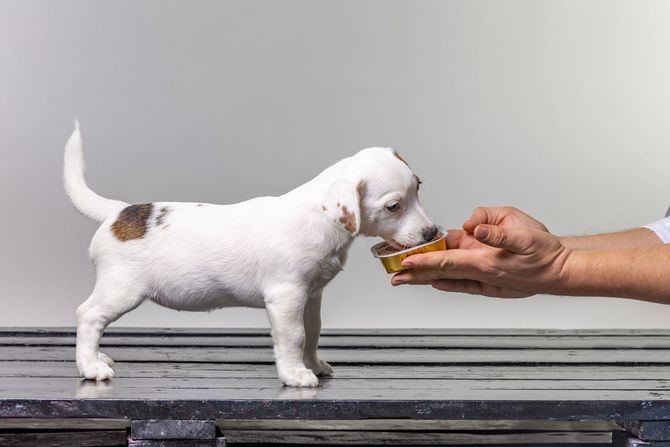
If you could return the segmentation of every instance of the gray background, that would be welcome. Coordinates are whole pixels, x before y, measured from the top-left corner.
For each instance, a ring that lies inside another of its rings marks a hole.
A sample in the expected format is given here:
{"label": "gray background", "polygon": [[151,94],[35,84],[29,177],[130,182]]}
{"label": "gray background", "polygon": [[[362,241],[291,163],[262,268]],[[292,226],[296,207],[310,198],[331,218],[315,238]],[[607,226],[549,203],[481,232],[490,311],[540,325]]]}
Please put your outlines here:
{"label": "gray background", "polygon": [[[515,205],[532,213],[560,235],[627,229],[661,218],[670,201],[668,170],[670,154],[670,7],[668,2],[574,1],[364,1],[112,2],[18,1],[0,3],[0,184],[1,195],[0,325],[73,325],[73,310],[90,292],[95,276],[85,252],[96,225],[74,212],[61,188],[62,151],[76,115],[82,123],[90,185],[102,195],[132,202],[163,200],[231,203],[259,195],[277,195],[305,181],[335,161],[365,147],[383,145],[398,148],[424,181],[421,198],[430,214],[449,227],[458,227],[477,205]],[[323,325],[331,327],[670,327],[670,307],[625,300],[589,298],[538,297],[524,300],[499,300],[438,292],[428,288],[393,287],[367,249],[376,241],[362,238],[354,243],[347,268],[326,291]],[[198,314],[169,311],[149,303],[119,320],[118,326],[267,326],[264,311],[239,309]]]}

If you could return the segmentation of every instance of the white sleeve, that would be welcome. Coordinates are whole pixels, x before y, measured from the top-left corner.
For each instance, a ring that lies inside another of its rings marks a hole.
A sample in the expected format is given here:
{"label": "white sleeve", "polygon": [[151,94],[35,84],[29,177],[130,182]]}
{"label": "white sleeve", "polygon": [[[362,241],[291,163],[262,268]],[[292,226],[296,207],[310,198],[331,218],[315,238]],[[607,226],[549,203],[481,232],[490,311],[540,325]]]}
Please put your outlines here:
{"label": "white sleeve", "polygon": [[658,236],[664,243],[669,244],[670,242],[670,217],[666,217],[666,218],[659,220],[644,226],[644,228],[647,228],[655,232]]}

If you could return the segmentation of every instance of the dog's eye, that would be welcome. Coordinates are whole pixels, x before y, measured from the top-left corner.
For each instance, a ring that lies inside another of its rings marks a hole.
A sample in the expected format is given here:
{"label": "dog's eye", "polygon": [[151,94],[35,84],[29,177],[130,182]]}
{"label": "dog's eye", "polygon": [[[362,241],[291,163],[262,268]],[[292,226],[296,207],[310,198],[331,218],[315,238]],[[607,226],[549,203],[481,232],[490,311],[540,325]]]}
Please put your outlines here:
{"label": "dog's eye", "polygon": [[399,203],[395,202],[397,203],[393,203],[386,206],[386,209],[391,212],[393,212],[397,211],[400,207]]}

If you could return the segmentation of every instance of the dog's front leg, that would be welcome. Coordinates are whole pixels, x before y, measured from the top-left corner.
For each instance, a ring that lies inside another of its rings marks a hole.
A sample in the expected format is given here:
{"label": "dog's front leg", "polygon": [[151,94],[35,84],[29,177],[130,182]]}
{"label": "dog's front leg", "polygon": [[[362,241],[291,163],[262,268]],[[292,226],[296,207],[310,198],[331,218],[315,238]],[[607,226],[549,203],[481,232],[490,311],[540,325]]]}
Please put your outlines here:
{"label": "dog's front leg", "polygon": [[307,368],[311,369],[317,376],[332,376],[334,372],[331,366],[326,362],[319,359],[318,354],[318,345],[321,328],[321,306],[322,294],[320,292],[309,297],[304,308],[304,323],[305,329],[304,362]]}
{"label": "dog's front leg", "polygon": [[303,359],[303,349],[305,342],[305,331],[303,314],[308,295],[302,288],[291,285],[274,286],[265,292],[265,301],[271,328],[271,332],[274,343],[274,350],[279,379],[286,385],[301,387],[314,387],[318,385],[318,379],[310,369],[306,368]]}

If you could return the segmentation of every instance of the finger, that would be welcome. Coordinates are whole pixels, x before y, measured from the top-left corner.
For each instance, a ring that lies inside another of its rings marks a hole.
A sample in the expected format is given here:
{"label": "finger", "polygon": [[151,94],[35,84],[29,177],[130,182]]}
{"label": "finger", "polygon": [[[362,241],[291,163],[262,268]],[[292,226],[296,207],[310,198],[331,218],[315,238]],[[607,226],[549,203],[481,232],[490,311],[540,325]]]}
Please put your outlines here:
{"label": "finger", "polygon": [[533,245],[534,238],[539,232],[523,228],[504,228],[493,225],[479,225],[475,228],[474,237],[479,241],[490,246],[504,249],[512,252],[521,254],[525,252],[529,247]]}
{"label": "finger", "polygon": [[468,250],[460,250],[456,249],[438,252],[431,252],[419,255],[415,255],[408,261],[402,264],[412,267],[396,274],[395,274],[390,283],[395,286],[403,284],[426,284],[435,279],[441,279],[445,278],[456,279],[468,278],[471,279],[479,279],[483,275],[480,264],[481,254],[481,250],[474,249]]}
{"label": "finger", "polygon": [[472,280],[460,279],[439,279],[431,282],[431,286],[436,289],[447,292],[465,293],[472,294],[477,294],[481,295],[483,292],[483,287],[481,282]]}
{"label": "finger", "polygon": [[477,226],[481,224],[498,224],[500,221],[503,213],[506,208],[498,207],[478,207],[473,212],[470,218],[465,221],[462,228],[468,233],[472,234]]}
{"label": "finger", "polygon": [[440,269],[444,270],[457,268],[461,266],[472,266],[477,259],[472,253],[474,250],[451,249],[453,250],[437,251],[413,255],[406,258],[402,261],[402,266],[406,268],[415,269]]}
{"label": "finger", "polygon": [[447,235],[445,240],[447,249],[454,249],[459,248],[462,240],[465,234],[464,230],[448,230]]}
{"label": "finger", "polygon": [[424,269],[422,270],[408,270],[400,272],[394,275],[391,280],[391,285],[396,286],[405,284],[416,285],[428,285],[435,280],[445,278],[445,273],[438,269]]}
{"label": "finger", "polygon": [[474,294],[492,297],[503,298],[522,298],[531,296],[533,294],[528,292],[509,288],[504,288],[490,285],[477,281],[461,279],[440,279],[431,282],[432,287],[440,291]]}

